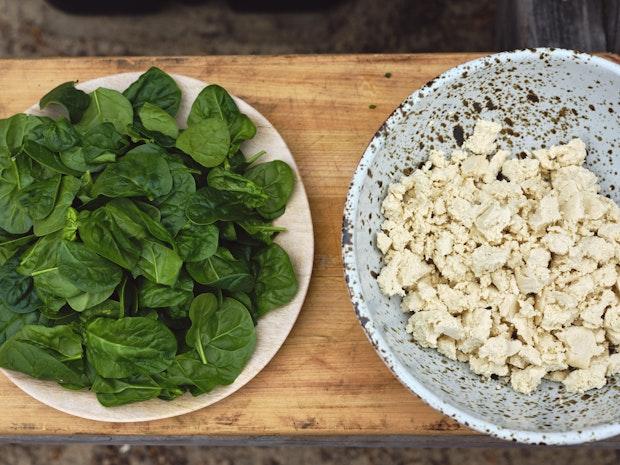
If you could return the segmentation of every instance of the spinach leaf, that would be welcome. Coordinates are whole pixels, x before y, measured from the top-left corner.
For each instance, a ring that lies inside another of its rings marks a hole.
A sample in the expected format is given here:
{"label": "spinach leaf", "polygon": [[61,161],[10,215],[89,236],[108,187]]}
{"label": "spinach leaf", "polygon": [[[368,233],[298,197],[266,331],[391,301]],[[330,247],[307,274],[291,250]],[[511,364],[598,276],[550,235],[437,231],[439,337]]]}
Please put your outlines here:
{"label": "spinach leaf", "polygon": [[119,133],[125,133],[127,126],[131,124],[133,119],[133,109],[131,104],[127,98],[117,91],[110,89],[102,88],[98,88],[90,94],[90,101],[80,121],[76,126],[77,130],[83,133],[102,123],[107,122],[111,122]]}
{"label": "spinach leaf", "polygon": [[125,96],[132,104],[134,108],[141,108],[146,102],[160,107],[172,116],[176,116],[181,100],[181,91],[173,78],[161,70],[155,67],[152,67],[143,74],[123,92]]}
{"label": "spinach leaf", "polygon": [[267,244],[271,244],[274,236],[278,233],[286,230],[286,228],[275,226],[260,219],[251,217],[249,217],[244,220],[237,221],[237,223],[247,234],[256,239]]}
{"label": "spinach leaf", "polygon": [[88,386],[88,381],[83,372],[81,338],[68,326],[62,326],[48,327],[36,325],[25,325],[0,347],[0,367],[21,372],[36,378],[46,380],[53,380],[69,388],[78,389]]}
{"label": "spinach leaf", "polygon": [[75,286],[71,281],[60,274],[56,262],[56,266],[43,270],[39,273],[32,276],[38,297],[44,302],[45,306],[58,311],[66,302],[66,300],[78,296],[83,293],[80,289]]}
{"label": "spinach leaf", "polygon": [[116,161],[117,156],[123,154],[128,147],[129,143],[128,139],[117,131],[112,123],[105,122],[89,129],[82,137],[81,145],[60,152],[60,158],[64,165],[76,171],[84,172],[87,171],[97,171],[103,169],[103,164]]}
{"label": "spinach leaf", "polygon": [[230,384],[228,381],[229,377],[221,377],[216,366],[209,364],[203,364],[197,352],[194,350],[176,356],[175,360],[165,373],[165,378],[172,383],[181,386],[188,386],[194,396],[209,392],[219,384]]}
{"label": "spinach leaf", "polygon": [[172,176],[173,186],[169,194],[155,198],[153,202],[160,209],[162,225],[168,229],[172,235],[176,235],[182,227],[186,224],[187,220],[185,213],[185,209],[192,194],[196,193],[196,183],[189,168],[178,158],[168,155],[166,158]]}
{"label": "spinach leaf", "polygon": [[167,148],[175,147],[176,135],[174,138],[157,131],[149,130],[142,124],[141,120],[135,118],[133,124],[128,127],[128,134],[133,143],[139,143],[156,144],[162,147]]}
{"label": "spinach leaf", "polygon": [[245,263],[237,259],[225,248],[219,247],[214,255],[202,261],[186,263],[186,268],[188,272],[194,280],[204,285],[230,291],[236,291],[249,292],[254,287],[254,279],[249,269]]}
{"label": "spinach leaf", "polygon": [[35,291],[33,280],[30,276],[25,276],[16,271],[19,264],[19,256],[15,255],[5,262],[0,268],[0,302],[10,310],[15,313],[29,313],[38,310],[42,304]]}
{"label": "spinach leaf", "polygon": [[265,204],[269,197],[262,187],[247,178],[243,176],[224,169],[220,167],[211,169],[207,177],[207,182],[210,187],[222,191],[226,191],[230,197],[236,200],[249,208],[254,208],[259,207]]}
{"label": "spinach leaf", "polygon": [[127,317],[116,320],[105,318],[97,318],[86,325],[85,332],[86,351],[89,361],[99,375],[106,378],[124,378],[141,373],[150,374],[162,372],[172,364],[177,350],[176,340],[172,332],[163,324],[157,320],[144,317]]}
{"label": "spinach leaf", "polygon": [[118,131],[112,123],[108,122],[104,122],[89,129],[82,137],[82,143],[87,153],[86,160],[94,163],[96,158],[101,157],[100,153],[105,152],[109,152],[118,155],[122,154],[129,146],[129,140],[122,133]]}
{"label": "spinach leaf", "polygon": [[175,119],[168,113],[159,107],[148,102],[146,102],[138,111],[140,120],[145,129],[160,133],[171,138],[176,139],[179,132]]}
{"label": "spinach leaf", "polygon": [[220,231],[220,237],[227,241],[235,241],[238,239],[236,230],[235,226],[233,222],[219,222],[218,226]]}
{"label": "spinach leaf", "polygon": [[225,89],[218,85],[209,85],[202,90],[196,98],[191,108],[188,118],[188,125],[193,125],[210,118],[218,118],[227,123],[233,120],[240,113],[237,106],[232,98]]}
{"label": "spinach leaf", "polygon": [[113,199],[103,207],[109,211],[111,215],[120,227],[128,234],[137,239],[153,238],[174,245],[174,240],[168,231],[160,222],[161,219],[159,210],[155,207],[149,204],[141,202],[135,202],[129,199],[124,198],[120,199]]}
{"label": "spinach leaf", "polygon": [[72,148],[79,142],[79,135],[72,125],[65,119],[54,120],[46,117],[39,117],[40,124],[33,128],[26,136],[27,139],[35,142],[43,146],[53,152],[58,152]]}
{"label": "spinach leaf", "polygon": [[145,144],[131,150],[116,163],[108,165],[104,171],[96,178],[92,191],[94,196],[103,195],[109,197],[125,197],[144,196],[152,200],[157,197],[168,194],[172,188],[172,177],[167,163],[161,152],[160,148],[151,144]]}
{"label": "spinach leaf", "polygon": [[27,245],[35,239],[35,235],[16,236],[0,231],[0,265],[2,265],[26,245]]}
{"label": "spinach leaf", "polygon": [[80,320],[85,324],[99,317],[118,319],[124,316],[120,302],[110,299],[104,301],[85,310],[79,314]]}
{"label": "spinach leaf", "polygon": [[288,303],[293,299],[296,294],[298,289],[298,285],[292,264],[288,255],[278,244],[271,244],[258,252],[253,259],[254,263],[258,270],[254,292],[258,315],[262,316],[271,310]]}
{"label": "spinach leaf", "polygon": [[[104,206],[91,212],[86,211],[80,212],[79,226],[80,236],[86,245],[93,251],[124,268],[133,271],[140,258],[145,242],[152,242],[159,240],[174,245],[174,241],[166,229],[146,212],[144,204],[137,203],[127,199],[114,199]],[[155,207],[149,206],[147,211],[159,213]]]}
{"label": "spinach leaf", "polygon": [[34,221],[34,233],[38,236],[43,236],[54,232],[76,223],[77,219],[77,214],[75,210],[71,208],[74,199],[81,186],[81,182],[78,178],[71,176],[62,176],[59,190],[54,208],[50,214],[41,220]]}
{"label": "spinach leaf", "polygon": [[100,292],[82,292],[74,296],[65,298],[67,302],[72,309],[78,312],[82,312],[107,300],[114,292],[115,288],[111,287]]}
{"label": "spinach leaf", "polygon": [[0,346],[8,339],[20,330],[23,326],[36,323],[39,318],[38,312],[20,313],[16,313],[10,310],[7,306],[0,302]]}
{"label": "spinach leaf", "polygon": [[143,246],[137,265],[139,273],[156,283],[170,286],[174,286],[177,280],[183,261],[175,251],[159,243],[151,241],[146,241]]}
{"label": "spinach leaf", "polygon": [[193,280],[185,273],[181,273],[178,278],[177,282],[172,286],[161,285],[146,279],[141,280],[139,287],[139,299],[140,305],[144,308],[162,308],[178,306],[182,306],[192,300],[194,284]]}
{"label": "spinach leaf", "polygon": [[97,376],[94,381],[91,390],[97,394],[98,401],[105,407],[110,407],[124,405],[130,403],[148,400],[159,396],[162,389],[157,382],[147,375],[137,374],[125,379],[108,379]]}
{"label": "spinach leaf", "polygon": [[31,343],[57,352],[59,360],[66,362],[81,359],[83,354],[81,337],[68,326],[62,326],[48,327],[33,325],[28,325],[21,329],[16,339],[20,339]]}
{"label": "spinach leaf", "polygon": [[293,192],[295,181],[294,173],[288,164],[279,160],[275,160],[270,162],[258,164],[251,167],[244,173],[245,177],[262,187],[268,198],[266,202],[257,208],[258,213],[262,216],[268,219],[272,219],[276,218],[284,213],[284,209]]}
{"label": "spinach leaf", "polygon": [[87,210],[80,212],[78,229],[80,237],[86,246],[101,256],[126,269],[133,270],[137,264],[142,246],[140,239],[134,237],[128,234],[122,224],[120,226],[118,220],[109,209],[104,206],[91,212]]}
{"label": "spinach leaf", "polygon": [[230,145],[230,136],[228,128],[222,120],[215,118],[208,118],[190,126],[178,136],[176,143],[176,147],[193,158],[199,164],[206,167],[213,167],[218,165],[224,161],[229,153]]}
{"label": "spinach leaf", "polygon": [[239,150],[228,158],[228,163],[229,161],[231,171],[232,171],[238,174],[242,174],[254,163],[260,158],[267,153],[263,150],[258,152],[249,158],[247,159],[241,150]]}
{"label": "spinach leaf", "polygon": [[75,88],[75,81],[71,81],[61,84],[47,93],[46,95],[42,97],[39,103],[40,108],[43,109],[52,104],[60,105],[66,110],[72,123],[77,123],[81,119],[84,112],[89,105],[90,101],[90,97],[84,92]]}
{"label": "spinach leaf", "polygon": [[57,267],[58,253],[63,237],[62,230],[57,232],[41,237],[22,254],[19,260],[19,265],[16,270],[22,274],[27,276],[31,276],[43,273],[47,270]]}
{"label": "spinach leaf", "polygon": [[119,291],[119,304],[121,316],[132,315],[138,311],[139,305],[139,299],[138,292],[134,280],[126,276],[125,276],[121,284]]}
{"label": "spinach leaf", "polygon": [[4,158],[17,155],[21,150],[25,136],[36,127],[41,124],[41,120],[35,116],[23,114],[17,114],[9,118],[0,120],[0,153]]}
{"label": "spinach leaf", "polygon": [[99,293],[108,291],[111,287],[113,289],[120,283],[122,276],[121,270],[113,263],[98,255],[83,244],[78,242],[72,242],[64,241],[60,244],[58,259],[58,268],[60,275],[69,281],[76,287],[84,292]]}
{"label": "spinach leaf", "polygon": [[188,119],[188,126],[197,124],[206,119],[213,118],[217,118],[226,123],[229,130],[231,142],[231,146],[229,150],[230,155],[236,153],[241,142],[253,138],[256,132],[256,127],[248,117],[240,112],[237,106],[232,98],[225,89],[217,85],[209,85],[203,89],[197,97],[192,106]]}
{"label": "spinach leaf", "polygon": [[181,229],[176,237],[176,242],[179,254],[182,259],[187,262],[201,261],[213,255],[217,250],[219,238],[219,229],[214,224],[206,225],[200,225],[189,222]]}
{"label": "spinach leaf", "polygon": [[40,144],[31,140],[27,140],[24,144],[23,148],[24,152],[34,160],[49,169],[58,173],[76,176],[81,176],[80,172],[72,169],[64,165],[59,156]]}
{"label": "spinach leaf", "polygon": [[62,175],[58,174],[47,179],[35,181],[24,189],[19,193],[19,202],[30,218],[36,221],[41,220],[49,215],[52,211],[54,207],[59,189]]}
{"label": "spinach leaf", "polygon": [[28,163],[24,155],[20,155],[9,159],[9,166],[0,173],[0,209],[3,213],[0,217],[0,228],[11,234],[23,234],[29,231],[32,226],[32,221],[19,201],[22,189],[26,188],[34,180],[29,172]]}
{"label": "spinach leaf", "polygon": [[[65,305],[65,301],[52,296],[50,298],[59,300],[59,304],[48,306],[46,302],[47,296],[44,299],[42,295],[42,300],[46,305],[40,309],[41,320],[45,319],[45,326],[70,325],[77,321],[80,315]],[[77,332],[80,328],[75,328]]]}
{"label": "spinach leaf", "polygon": [[[60,160],[65,167],[76,172],[86,172],[95,171],[103,169],[104,165],[100,164],[88,163],[86,160],[85,148],[81,146],[76,146],[64,151],[59,154]],[[114,160],[107,160],[100,162],[103,163]]]}
{"label": "spinach leaf", "polygon": [[249,294],[242,292],[228,292],[226,296],[236,300],[242,304],[247,309],[250,314],[255,326],[257,325],[259,316],[251,296]]}
{"label": "spinach leaf", "polygon": [[212,224],[218,221],[228,221],[241,220],[251,214],[251,210],[248,209],[229,193],[225,191],[219,191],[210,187],[203,187],[197,191],[190,197],[185,210],[186,215],[189,220],[195,224],[204,225]]}
{"label": "spinach leaf", "polygon": [[233,154],[237,152],[242,142],[251,139],[255,136],[257,130],[254,124],[246,114],[238,114],[229,126],[229,130],[231,135],[231,146],[229,150],[229,154]]}
{"label": "spinach leaf", "polygon": [[224,297],[222,304],[218,304],[217,298],[212,294],[201,294],[194,299],[190,308],[190,317],[192,324],[187,333],[186,343],[195,349],[202,363],[215,368],[217,376],[217,384],[230,384],[239,374],[253,353],[256,343],[256,335],[252,319],[246,308],[236,300]]}

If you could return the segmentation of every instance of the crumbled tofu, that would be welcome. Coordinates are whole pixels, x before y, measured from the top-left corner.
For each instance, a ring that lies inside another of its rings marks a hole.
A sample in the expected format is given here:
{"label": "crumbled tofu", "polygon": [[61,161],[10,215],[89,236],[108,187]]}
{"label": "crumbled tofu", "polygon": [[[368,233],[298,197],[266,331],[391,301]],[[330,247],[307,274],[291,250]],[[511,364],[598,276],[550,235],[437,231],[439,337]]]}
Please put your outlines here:
{"label": "crumbled tofu", "polygon": [[563,384],[569,392],[581,392],[605,385],[608,377],[620,372],[620,207],[600,194],[596,175],[583,167],[587,150],[582,140],[574,139],[566,144],[533,151],[524,158],[511,157],[509,152],[497,149],[498,124],[481,120],[476,123],[473,135],[447,158],[443,152],[431,150],[427,164],[389,187],[381,209],[385,219],[376,238],[376,245],[384,257],[384,265],[377,279],[382,292],[389,296],[402,296],[402,311],[411,313],[406,329],[420,345],[436,349],[450,359],[468,363],[473,371],[481,375],[507,377],[515,391],[531,394],[544,378]]}
{"label": "crumbled tofu", "polygon": [[535,231],[541,231],[551,224],[561,219],[559,208],[558,196],[555,192],[551,192],[541,199],[534,214],[530,216],[529,221],[528,221],[531,228]]}
{"label": "crumbled tofu", "polygon": [[384,254],[388,252],[393,243],[391,238],[383,232],[379,232],[377,235],[377,246],[381,251]]}
{"label": "crumbled tofu", "polygon": [[415,313],[409,320],[407,327],[407,332],[411,333],[416,340],[425,347],[437,347],[438,338],[443,335],[456,339],[462,338],[464,333],[460,320],[444,310],[422,310]]}
{"label": "crumbled tofu", "polygon": [[475,220],[475,225],[479,232],[490,242],[495,243],[501,241],[503,231],[510,223],[512,214],[508,207],[503,207],[496,201],[494,201],[485,208]]}
{"label": "crumbled tofu", "polygon": [[523,369],[513,369],[511,373],[510,379],[512,387],[517,391],[526,394],[533,392],[539,385],[542,379],[547,372],[545,368],[540,366],[530,365]]}
{"label": "crumbled tofu", "polygon": [[569,366],[577,368],[588,368],[593,357],[602,353],[605,349],[597,344],[594,332],[581,326],[570,326],[557,333],[557,337],[564,343],[566,350],[567,362]]}
{"label": "crumbled tofu", "polygon": [[620,306],[615,306],[605,311],[604,322],[604,327],[607,333],[607,338],[611,343],[616,345],[620,345]]}
{"label": "crumbled tofu", "polygon": [[607,376],[612,376],[620,373],[620,353],[615,353],[611,355],[610,355],[608,364],[607,369]]}
{"label": "crumbled tofu", "polygon": [[476,276],[481,276],[490,273],[503,267],[507,260],[509,252],[504,248],[496,247],[484,244],[475,249],[471,254],[472,264],[472,270]]}
{"label": "crumbled tofu", "polygon": [[475,126],[473,135],[463,144],[464,148],[475,154],[482,155],[489,155],[495,152],[496,146],[495,142],[498,135],[501,130],[501,125],[496,123],[482,120],[478,120]]}
{"label": "crumbled tofu", "polygon": [[596,359],[586,368],[577,369],[570,372],[562,382],[569,392],[584,392],[591,389],[595,389],[603,387],[607,381],[606,376],[609,363],[609,355],[602,355]]}

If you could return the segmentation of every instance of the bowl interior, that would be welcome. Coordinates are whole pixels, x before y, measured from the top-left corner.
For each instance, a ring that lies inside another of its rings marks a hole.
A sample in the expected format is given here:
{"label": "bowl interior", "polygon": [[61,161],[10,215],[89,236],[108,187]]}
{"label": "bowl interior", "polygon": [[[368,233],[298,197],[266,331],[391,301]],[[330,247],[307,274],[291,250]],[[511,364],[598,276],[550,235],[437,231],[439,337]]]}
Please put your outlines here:
{"label": "bowl interior", "polygon": [[567,393],[555,383],[544,381],[540,389],[530,396],[517,393],[497,380],[486,380],[472,373],[466,364],[451,361],[433,350],[426,350],[411,342],[404,329],[407,317],[399,310],[400,298],[386,298],[380,291],[375,278],[381,267],[381,257],[373,239],[382,221],[380,206],[388,185],[398,179],[404,170],[415,168],[426,159],[429,149],[434,148],[450,153],[465,136],[471,134],[476,119],[481,118],[501,123],[503,128],[498,146],[513,152],[565,142],[574,137],[581,137],[588,146],[587,166],[600,177],[603,193],[620,203],[619,175],[620,160],[612,155],[619,150],[620,118],[620,66],[601,59],[562,50],[533,50],[500,54],[475,61],[449,71],[408,98],[395,112],[373,139],[358,169],[350,195],[344,233],[345,264],[350,258],[347,276],[353,299],[361,321],[380,353],[403,383],[434,406],[462,421],[471,420],[470,426],[507,438],[530,441],[533,436],[519,432],[538,433],[537,440],[557,434],[582,434],[584,430],[591,430],[586,436],[550,439],[550,442],[576,442],[620,433],[620,383],[615,379],[602,389],[579,395]]}

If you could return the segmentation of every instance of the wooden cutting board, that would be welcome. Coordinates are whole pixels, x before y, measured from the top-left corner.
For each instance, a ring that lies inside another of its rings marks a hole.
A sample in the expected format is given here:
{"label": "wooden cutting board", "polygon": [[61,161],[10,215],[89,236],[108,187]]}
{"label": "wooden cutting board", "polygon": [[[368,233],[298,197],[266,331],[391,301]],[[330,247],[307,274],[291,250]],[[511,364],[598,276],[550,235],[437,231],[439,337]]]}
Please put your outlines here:
{"label": "wooden cutting board", "polygon": [[[219,444],[242,439],[253,444],[270,443],[260,438],[276,438],[276,442],[308,442],[335,443],[328,438],[340,437],[342,444],[392,444],[397,437],[400,444],[471,444],[480,440],[477,435],[431,408],[397,382],[369,344],[353,312],[345,286],[340,255],[340,237],[343,206],[350,178],[369,140],[393,109],[411,92],[444,71],[481,54],[420,54],[404,55],[233,57],[167,57],[0,60],[0,118],[24,110],[57,84],[70,80],[85,80],[113,73],[145,70],[150,66],[220,84],[258,109],[279,130],[297,160],[310,201],[314,225],[316,247],[313,276],[302,312],[286,343],[269,365],[249,384],[230,397],[200,411],[167,420],[130,424],[99,423],[69,416],[33,400],[0,375],[0,439],[29,440],[79,439],[124,442],[191,441],[197,438],[220,438]],[[619,56],[604,55],[619,63]]]}

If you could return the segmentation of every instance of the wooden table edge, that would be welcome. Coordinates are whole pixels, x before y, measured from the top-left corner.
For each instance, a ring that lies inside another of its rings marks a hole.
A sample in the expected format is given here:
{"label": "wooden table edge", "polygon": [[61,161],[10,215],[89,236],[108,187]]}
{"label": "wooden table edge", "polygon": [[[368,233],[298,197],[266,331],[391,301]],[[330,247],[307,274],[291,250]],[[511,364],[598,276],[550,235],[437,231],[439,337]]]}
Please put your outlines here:
{"label": "wooden table edge", "polygon": [[620,449],[620,436],[604,440],[568,446],[554,446],[518,443],[480,434],[464,434],[450,437],[450,441],[447,445],[445,436],[431,435],[307,435],[229,435],[225,436],[187,435],[180,436],[160,435],[105,435],[76,434],[72,435],[40,435],[24,436],[0,435],[0,444],[14,443],[27,444],[80,444],[103,445],[180,446],[237,447],[342,447],[365,448],[486,448],[540,447],[586,447]]}
{"label": "wooden table edge", "polygon": [[[326,59],[338,61],[345,61],[353,59],[362,59],[386,61],[391,61],[403,59],[437,57],[453,57],[474,59],[478,57],[507,52],[505,51],[485,51],[447,52],[381,53],[332,53],[318,54],[314,53],[282,54],[264,54],[258,55],[236,54],[208,55],[119,55],[83,57],[73,56],[16,57],[0,57],[0,62],[56,61],[107,61],[124,60],[128,61],[169,60],[183,61],[209,59],[254,60],[287,59],[301,60]],[[576,50],[577,52],[605,58],[620,64],[620,54],[604,51],[583,52]],[[520,50],[535,50],[531,48],[510,50],[509,52]]]}

